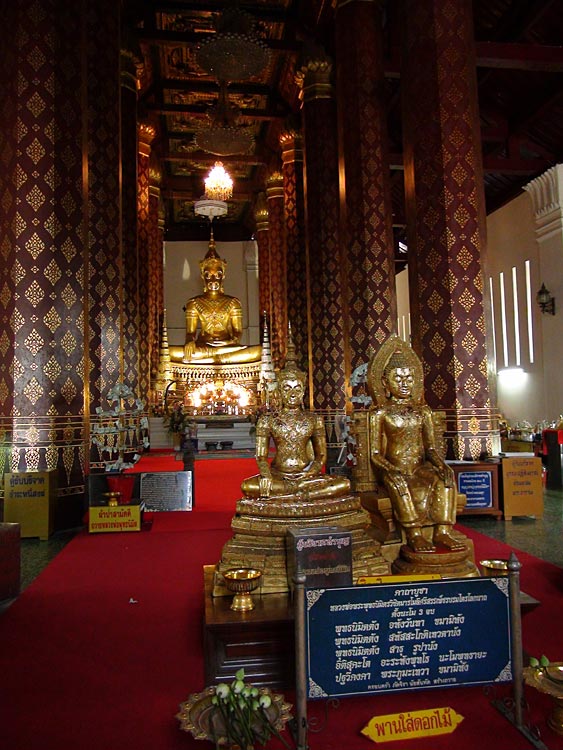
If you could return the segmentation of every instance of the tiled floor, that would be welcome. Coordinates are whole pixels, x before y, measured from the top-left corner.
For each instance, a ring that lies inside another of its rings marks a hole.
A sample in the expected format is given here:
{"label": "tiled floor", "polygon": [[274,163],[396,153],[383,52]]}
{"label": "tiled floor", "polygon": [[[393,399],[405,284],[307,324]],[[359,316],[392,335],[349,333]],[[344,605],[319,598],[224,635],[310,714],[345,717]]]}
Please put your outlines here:
{"label": "tiled floor", "polygon": [[[563,567],[563,491],[546,491],[544,493],[544,514],[542,518],[524,517],[515,517],[510,521],[496,520],[489,516],[462,516],[458,519],[461,523],[478,531],[557,565]],[[36,539],[23,539],[21,550],[21,590],[23,591],[43,569],[61,550],[74,535],[75,531],[56,532],[47,542]]]}

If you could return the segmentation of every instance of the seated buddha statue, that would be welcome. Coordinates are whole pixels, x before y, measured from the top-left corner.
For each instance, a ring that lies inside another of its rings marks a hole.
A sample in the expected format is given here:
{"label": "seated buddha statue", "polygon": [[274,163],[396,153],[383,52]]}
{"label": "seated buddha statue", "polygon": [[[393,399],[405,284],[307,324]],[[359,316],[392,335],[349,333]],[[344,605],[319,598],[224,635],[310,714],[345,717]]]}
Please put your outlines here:
{"label": "seated buddha statue", "polygon": [[[370,457],[379,479],[388,492],[395,520],[404,531],[407,545],[415,552],[432,552],[439,545],[453,551],[463,548],[464,544],[451,534],[456,518],[456,494],[453,470],[445,463],[436,447],[432,412],[423,399],[423,373],[420,361],[410,346],[394,335],[381,348],[369,364],[367,377],[368,389],[373,400],[373,404],[369,419],[370,443]],[[432,527],[431,537],[424,536],[421,529],[428,526]]]}
{"label": "seated buddha statue", "polygon": [[170,347],[170,355],[172,360],[187,362],[211,362],[219,364],[252,362],[259,361],[261,356],[261,346],[244,346],[240,344],[242,332],[242,309],[240,301],[235,297],[225,294],[223,288],[226,266],[226,261],[218,256],[212,235],[207,253],[200,263],[201,277],[203,281],[203,293],[188,300],[185,306],[186,326],[186,335],[184,347]]}
{"label": "seated buddha statue", "polygon": [[[285,367],[277,375],[279,395],[281,407],[278,411],[261,415],[256,426],[256,459],[260,473],[243,481],[241,487],[244,498],[268,498],[281,501],[315,500],[321,498],[336,498],[350,494],[350,481],[344,477],[333,477],[322,473],[327,454],[325,429],[322,416],[303,409],[303,399],[305,390],[306,374],[297,368],[294,344],[290,334],[288,340],[287,355]],[[270,437],[275,444],[276,452],[271,464],[268,460]]]}

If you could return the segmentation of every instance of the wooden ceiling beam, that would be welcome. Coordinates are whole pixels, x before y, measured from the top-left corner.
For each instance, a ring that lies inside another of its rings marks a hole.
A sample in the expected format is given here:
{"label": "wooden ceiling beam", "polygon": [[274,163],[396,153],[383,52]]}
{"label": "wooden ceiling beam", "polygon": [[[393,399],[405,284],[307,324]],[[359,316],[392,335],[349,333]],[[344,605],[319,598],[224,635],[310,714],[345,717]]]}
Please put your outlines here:
{"label": "wooden ceiling beam", "polygon": [[476,42],[476,63],[478,67],[559,73],[563,72],[563,47],[536,44],[514,43]]}

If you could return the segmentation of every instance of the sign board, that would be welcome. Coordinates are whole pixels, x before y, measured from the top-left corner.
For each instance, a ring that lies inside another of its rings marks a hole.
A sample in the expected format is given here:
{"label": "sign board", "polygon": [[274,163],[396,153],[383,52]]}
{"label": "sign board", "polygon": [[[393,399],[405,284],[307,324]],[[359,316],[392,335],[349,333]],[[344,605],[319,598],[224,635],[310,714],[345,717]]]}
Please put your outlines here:
{"label": "sign board", "polygon": [[54,506],[55,502],[57,471],[6,473],[4,477],[4,522],[20,523],[22,537],[38,537],[43,540],[48,539],[54,528]]}
{"label": "sign board", "polygon": [[361,694],[506,682],[512,679],[510,652],[509,577],[495,578],[470,578],[420,582],[306,590],[305,630],[307,657],[307,697],[311,699]]}
{"label": "sign board", "polygon": [[465,495],[467,500],[466,505],[466,509],[485,508],[489,508],[493,507],[493,486],[492,471],[487,470],[477,471],[465,471],[461,470],[457,475],[458,487],[458,492]]}
{"label": "sign board", "polygon": [[540,457],[509,457],[501,460],[503,487],[503,509],[505,518],[509,519],[513,516],[528,516],[532,515],[542,517],[543,510],[542,463]]}
{"label": "sign board", "polygon": [[296,574],[304,575],[306,579],[306,587],[351,586],[353,581],[352,554],[352,540],[351,533],[337,526],[325,527],[306,528],[290,527],[287,532],[287,558],[288,582],[291,589],[293,585],[293,579]]}
{"label": "sign board", "polygon": [[88,528],[90,533],[113,532],[127,532],[140,531],[141,527],[141,505],[137,502],[125,505],[109,506],[90,506],[88,516]]}
{"label": "sign board", "polygon": [[158,472],[141,474],[140,491],[140,496],[144,504],[144,510],[150,512],[173,511],[192,511],[192,483],[193,471],[179,471],[177,472]]}

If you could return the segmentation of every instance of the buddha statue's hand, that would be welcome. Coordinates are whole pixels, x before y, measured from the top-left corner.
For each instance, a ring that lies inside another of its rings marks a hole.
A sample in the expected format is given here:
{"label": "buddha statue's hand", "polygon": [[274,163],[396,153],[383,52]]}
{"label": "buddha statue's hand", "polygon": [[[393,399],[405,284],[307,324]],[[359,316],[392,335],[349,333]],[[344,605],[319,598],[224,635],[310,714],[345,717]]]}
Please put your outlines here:
{"label": "buddha statue's hand", "polygon": [[446,464],[444,464],[437,467],[437,471],[438,475],[442,480],[447,488],[451,488],[454,487],[454,473],[452,468]]}
{"label": "buddha statue's hand", "polygon": [[399,494],[406,497],[410,496],[410,490],[406,479],[403,473],[397,469],[393,469],[388,472],[389,477],[395,486],[395,487]]}
{"label": "buddha statue's hand", "polygon": [[196,345],[195,340],[187,341],[184,346],[184,361],[190,361],[193,357],[196,351]]}
{"label": "buddha statue's hand", "polygon": [[259,483],[259,493],[260,497],[270,497],[272,485],[272,480],[270,476],[260,476]]}

